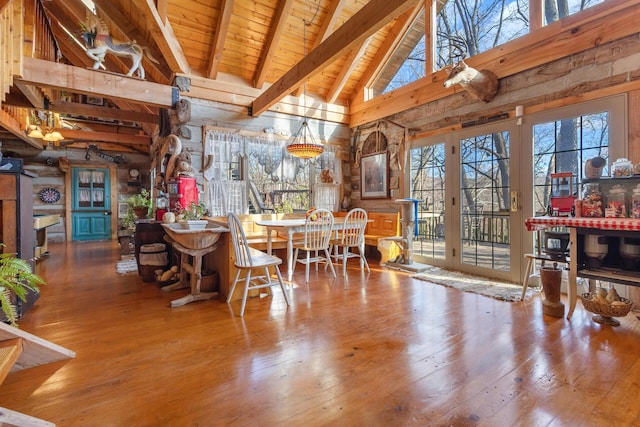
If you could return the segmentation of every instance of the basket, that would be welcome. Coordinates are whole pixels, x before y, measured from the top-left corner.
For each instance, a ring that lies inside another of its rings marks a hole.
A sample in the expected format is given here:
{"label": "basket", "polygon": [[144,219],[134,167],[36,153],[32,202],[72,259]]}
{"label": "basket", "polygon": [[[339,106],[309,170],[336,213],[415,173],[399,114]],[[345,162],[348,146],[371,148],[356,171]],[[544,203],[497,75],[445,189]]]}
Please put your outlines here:
{"label": "basket", "polygon": [[623,317],[628,314],[633,306],[633,302],[625,298],[620,298],[620,300],[626,304],[624,305],[613,305],[600,303],[591,299],[596,294],[591,292],[582,293],[581,297],[584,308],[588,311],[601,316],[608,317]]}
{"label": "basket", "polygon": [[211,246],[217,242],[221,234],[229,231],[228,229],[211,223],[210,222],[204,230],[192,230],[182,229],[180,224],[176,223],[170,223],[168,224],[162,224],[162,225],[169,236],[176,242],[186,248],[195,250],[207,248]]}

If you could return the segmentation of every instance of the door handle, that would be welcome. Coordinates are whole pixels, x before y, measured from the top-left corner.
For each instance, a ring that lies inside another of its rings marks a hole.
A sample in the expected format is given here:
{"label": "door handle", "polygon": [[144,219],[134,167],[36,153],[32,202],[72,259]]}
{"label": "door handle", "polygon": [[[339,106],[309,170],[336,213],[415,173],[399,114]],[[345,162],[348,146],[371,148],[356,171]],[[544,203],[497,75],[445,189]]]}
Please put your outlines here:
{"label": "door handle", "polygon": [[106,216],[111,216],[112,214],[112,212],[110,211],[105,211],[104,214]]}
{"label": "door handle", "polygon": [[511,212],[518,212],[518,192],[516,191],[511,191],[510,196],[510,208]]}

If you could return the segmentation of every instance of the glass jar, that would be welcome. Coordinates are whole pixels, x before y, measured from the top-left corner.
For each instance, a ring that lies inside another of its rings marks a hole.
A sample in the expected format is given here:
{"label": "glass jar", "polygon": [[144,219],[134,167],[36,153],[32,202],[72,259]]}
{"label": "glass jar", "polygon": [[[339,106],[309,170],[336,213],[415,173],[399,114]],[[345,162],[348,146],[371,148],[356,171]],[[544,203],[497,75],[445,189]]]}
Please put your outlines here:
{"label": "glass jar", "polygon": [[631,210],[631,216],[634,218],[640,218],[640,184],[638,184],[633,191],[632,197]]}
{"label": "glass jar", "polygon": [[600,189],[600,185],[596,183],[586,183],[584,185],[582,197],[582,206],[581,213],[582,217],[603,217],[604,215],[602,198],[602,194]]}
{"label": "glass jar", "polygon": [[607,205],[605,213],[605,217],[622,218],[627,217],[626,200],[626,191],[620,184],[615,185],[609,190],[607,198]]}
{"label": "glass jar", "polygon": [[611,170],[613,177],[629,177],[633,175],[633,166],[632,162],[625,158],[618,158],[613,164]]}

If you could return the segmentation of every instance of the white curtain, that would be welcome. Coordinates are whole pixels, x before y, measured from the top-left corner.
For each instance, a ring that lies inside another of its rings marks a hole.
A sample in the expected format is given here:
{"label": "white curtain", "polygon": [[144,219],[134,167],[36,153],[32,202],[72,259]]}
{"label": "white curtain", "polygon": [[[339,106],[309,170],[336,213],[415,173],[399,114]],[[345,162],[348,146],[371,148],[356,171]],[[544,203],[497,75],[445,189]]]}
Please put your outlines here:
{"label": "white curtain", "polygon": [[212,216],[225,216],[230,212],[238,214],[244,214],[248,213],[248,208],[247,185],[246,181],[212,181],[207,183],[205,194],[205,203],[209,210]]}
{"label": "white curtain", "polygon": [[[207,130],[205,136],[205,143],[204,152],[205,158],[212,158],[211,166],[204,171],[205,185],[205,202],[212,215],[225,215],[229,212],[242,213],[248,213],[248,187],[246,181],[231,180],[229,176],[229,164],[238,161],[240,157],[245,157],[251,154],[257,156],[259,164],[263,167],[265,172],[269,174],[275,171],[283,175],[279,178],[284,181],[294,181],[299,170],[298,166],[310,161],[296,158],[287,154],[285,149],[287,141],[282,139],[266,136],[248,136],[212,130]],[[338,148],[334,146],[325,145],[325,152],[311,163],[316,170],[314,182],[307,183],[310,187],[320,182],[320,172],[326,169],[330,171],[336,185],[342,182],[342,169],[341,162],[336,156]],[[330,196],[323,191],[323,200]],[[331,193],[336,194],[334,189]]]}
{"label": "white curtain", "polygon": [[340,211],[340,184],[328,184],[324,183],[322,184],[316,184],[314,188],[314,195],[313,206],[316,208],[322,208],[334,211]]}

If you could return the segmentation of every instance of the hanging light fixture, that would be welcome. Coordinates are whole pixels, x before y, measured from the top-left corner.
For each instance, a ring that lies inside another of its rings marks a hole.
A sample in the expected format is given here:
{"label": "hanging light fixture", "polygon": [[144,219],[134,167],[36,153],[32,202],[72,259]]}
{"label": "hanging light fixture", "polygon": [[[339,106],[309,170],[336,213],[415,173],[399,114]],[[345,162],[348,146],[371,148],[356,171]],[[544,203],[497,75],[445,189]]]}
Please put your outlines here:
{"label": "hanging light fixture", "polygon": [[[303,84],[303,97],[304,119],[301,127],[291,139],[286,148],[288,153],[296,157],[303,159],[308,159],[315,158],[324,152],[324,146],[316,141],[308,126],[306,114],[306,80]],[[306,26],[311,25],[312,20],[308,22],[303,19],[303,42],[304,56],[306,56]]]}
{"label": "hanging light fixture", "polygon": [[[28,114],[27,119],[27,136],[32,138],[41,139],[47,142],[51,142],[56,143],[64,139],[63,135],[56,129],[56,125],[59,121],[57,114],[48,111],[43,113],[46,117],[43,119],[39,120],[42,124],[40,125],[36,124],[32,124]],[[37,121],[35,115],[33,121]]]}

